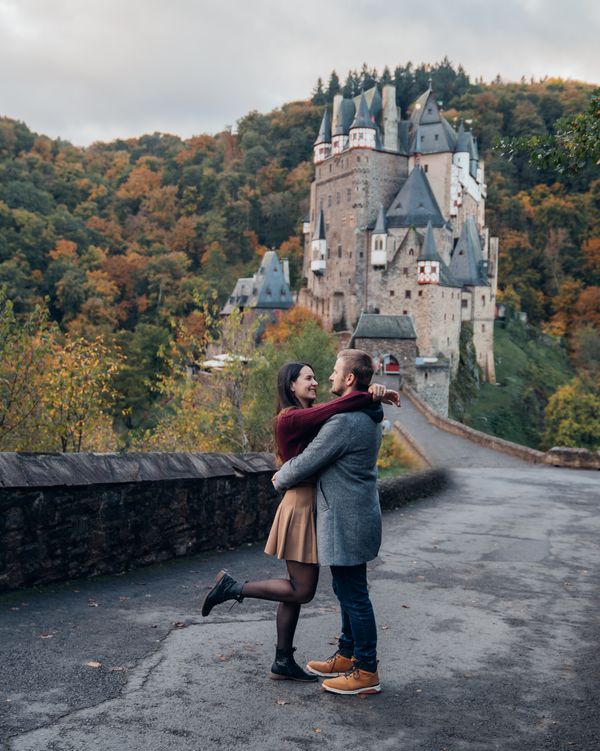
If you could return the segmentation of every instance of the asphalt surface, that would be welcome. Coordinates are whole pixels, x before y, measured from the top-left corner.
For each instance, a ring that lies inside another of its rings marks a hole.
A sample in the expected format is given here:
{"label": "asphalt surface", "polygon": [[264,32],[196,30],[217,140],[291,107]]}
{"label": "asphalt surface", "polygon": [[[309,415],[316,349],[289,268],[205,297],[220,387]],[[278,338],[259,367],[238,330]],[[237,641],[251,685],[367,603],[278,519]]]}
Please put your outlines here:
{"label": "asphalt surface", "polygon": [[[363,698],[328,695],[315,685],[270,681],[267,676],[274,650],[274,604],[248,600],[229,611],[225,605],[203,621],[198,607],[215,572],[224,565],[241,578],[272,576],[283,569],[256,546],[177,561],[117,576],[25,591],[0,598],[0,748],[10,751],[210,751],[217,749],[385,749],[416,751],[597,751],[600,747],[599,677],[600,477],[599,473],[530,467],[457,470],[451,487],[436,496],[384,515],[384,541],[380,557],[370,565],[371,590],[378,620],[382,694]],[[338,628],[338,612],[325,569],[314,601],[303,608],[297,637],[298,660],[330,655]]]}
{"label": "asphalt surface", "polygon": [[[417,443],[434,466],[445,466],[450,468],[483,467],[521,467],[530,466],[524,460],[487,448],[465,438],[444,431],[430,424],[424,415],[417,410],[406,395],[402,395],[401,409],[385,405],[384,409],[386,417],[392,422],[400,422]],[[380,376],[375,379],[379,382],[387,382],[390,388],[398,388],[394,378]]]}

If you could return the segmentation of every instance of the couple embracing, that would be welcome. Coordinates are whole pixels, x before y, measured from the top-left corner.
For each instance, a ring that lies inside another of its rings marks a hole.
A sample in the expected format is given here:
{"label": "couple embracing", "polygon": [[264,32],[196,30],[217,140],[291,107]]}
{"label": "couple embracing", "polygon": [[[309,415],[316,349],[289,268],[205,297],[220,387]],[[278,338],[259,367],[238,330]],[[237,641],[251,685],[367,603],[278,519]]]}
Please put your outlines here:
{"label": "couple embracing", "polygon": [[[376,384],[370,385],[374,363],[368,354],[359,350],[349,349],[340,351],[330,378],[331,390],[338,398],[315,407],[317,381],[312,367],[306,363],[287,363],[278,373],[278,398],[275,434],[279,460],[283,463],[273,478],[274,488],[286,491],[277,511],[264,552],[286,561],[289,578],[240,583],[221,570],[203,604],[202,615],[206,617],[215,606],[228,600],[255,598],[278,602],[276,657],[271,669],[271,678],[313,682],[324,676],[323,689],[338,694],[378,693],[381,689],[377,669],[377,636],[375,619],[367,585],[367,562],[377,556],[381,540],[381,516],[377,488],[376,462],[381,439],[382,401],[399,405],[399,394]],[[310,660],[304,670],[295,662],[293,642],[302,603],[309,603],[315,595],[319,573],[319,564],[331,566],[333,590],[340,603],[342,620],[338,648],[334,655],[324,661]]]}

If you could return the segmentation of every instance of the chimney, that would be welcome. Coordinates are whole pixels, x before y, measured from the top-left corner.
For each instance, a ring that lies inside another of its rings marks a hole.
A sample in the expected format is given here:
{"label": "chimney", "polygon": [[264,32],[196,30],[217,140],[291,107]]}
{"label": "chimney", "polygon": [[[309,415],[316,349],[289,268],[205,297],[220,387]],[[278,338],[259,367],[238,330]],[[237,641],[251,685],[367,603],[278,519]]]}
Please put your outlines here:
{"label": "chimney", "polygon": [[289,267],[289,262],[287,258],[282,258],[281,263],[282,263],[283,273],[285,280],[288,285],[290,284]]}

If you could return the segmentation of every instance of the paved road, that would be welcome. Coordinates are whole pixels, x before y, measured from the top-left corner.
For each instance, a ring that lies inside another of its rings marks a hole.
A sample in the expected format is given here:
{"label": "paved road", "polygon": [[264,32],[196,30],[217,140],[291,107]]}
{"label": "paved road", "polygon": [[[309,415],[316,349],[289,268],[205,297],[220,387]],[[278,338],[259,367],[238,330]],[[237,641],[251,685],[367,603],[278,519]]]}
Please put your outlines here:
{"label": "paved road", "polygon": [[[0,598],[0,747],[9,751],[204,751],[230,749],[305,751],[318,748],[428,751],[597,751],[600,746],[600,716],[597,705],[600,658],[598,647],[600,550],[599,473],[533,468],[456,470],[453,486],[438,496],[385,515],[382,555],[371,566],[372,593],[378,616],[383,694],[363,699],[325,695],[318,687],[269,681],[266,676],[274,648],[273,604],[249,601],[202,621],[197,606],[215,571],[224,564],[244,578],[279,572],[279,565],[266,559],[259,546],[178,561],[120,576],[72,583]],[[339,619],[324,570],[316,599],[304,610],[297,638],[300,658],[329,655]]]}
{"label": "paved road", "polygon": [[[407,396],[403,394],[401,409],[385,406],[386,417],[392,422],[398,421],[405,427],[434,465],[460,468],[475,467],[527,467],[528,463],[520,459],[486,448],[466,439],[439,429],[429,423],[425,417],[415,408]],[[392,389],[397,387],[390,378],[389,384]],[[377,381],[386,380],[380,376]]]}

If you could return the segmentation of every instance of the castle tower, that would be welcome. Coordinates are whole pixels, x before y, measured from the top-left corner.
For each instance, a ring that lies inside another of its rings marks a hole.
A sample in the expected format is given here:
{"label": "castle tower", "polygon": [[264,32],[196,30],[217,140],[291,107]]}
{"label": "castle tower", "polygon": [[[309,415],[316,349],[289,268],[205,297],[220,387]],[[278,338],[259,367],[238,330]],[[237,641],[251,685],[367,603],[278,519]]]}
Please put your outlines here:
{"label": "castle tower", "polygon": [[335,95],[331,114],[325,111],[315,146],[315,179],[311,186],[310,213],[305,228],[304,286],[299,292],[298,303],[319,315],[327,328],[340,331],[353,328],[362,314],[411,317],[414,323],[420,357],[429,360],[424,380],[434,378],[435,367],[429,361],[444,362],[447,375],[457,373],[461,324],[472,321],[478,358],[489,379],[493,381],[493,324],[497,271],[497,239],[491,238],[485,224],[485,187],[476,142],[462,123],[456,131],[443,115],[431,86],[409,107],[409,117],[403,120],[396,104],[396,89],[391,86],[374,87],[353,98]]}
{"label": "castle tower", "polygon": [[332,149],[331,122],[329,116],[329,111],[326,106],[323,116],[318,136],[315,142],[313,152],[313,159],[315,164],[319,164],[331,156]]}
{"label": "castle tower", "polygon": [[321,275],[325,272],[327,256],[327,245],[325,231],[325,222],[322,209],[319,213],[315,230],[311,243],[312,254],[311,263],[311,271],[316,274]]}
{"label": "castle tower", "polygon": [[426,233],[425,237],[418,260],[418,272],[417,281],[419,285],[428,284],[439,284],[440,278],[440,259],[436,248],[431,221],[429,221],[427,225]]}
{"label": "castle tower", "polygon": [[376,126],[371,118],[364,93],[361,96],[359,106],[354,120],[350,128],[349,135],[349,148],[358,148],[375,149],[377,132]]}
{"label": "castle tower", "polygon": [[380,205],[379,211],[374,229],[371,236],[371,265],[376,269],[384,269],[387,265],[387,225],[383,205]]}

